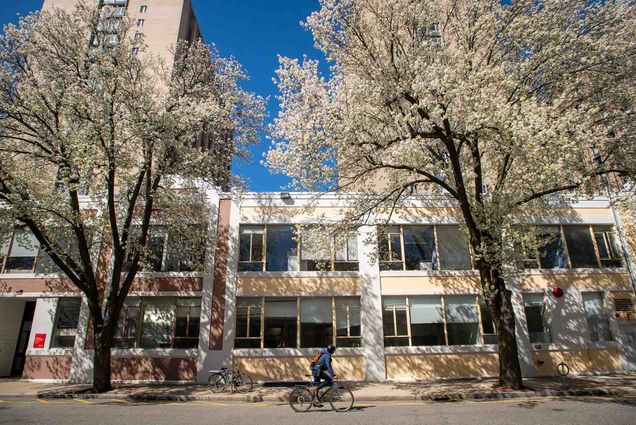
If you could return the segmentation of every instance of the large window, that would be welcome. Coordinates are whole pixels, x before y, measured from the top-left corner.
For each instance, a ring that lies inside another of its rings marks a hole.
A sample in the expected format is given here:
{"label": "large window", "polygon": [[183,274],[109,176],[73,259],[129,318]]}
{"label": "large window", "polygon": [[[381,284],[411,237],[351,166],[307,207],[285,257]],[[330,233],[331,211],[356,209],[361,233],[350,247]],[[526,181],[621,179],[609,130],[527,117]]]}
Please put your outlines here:
{"label": "large window", "polygon": [[547,308],[546,307],[544,294],[523,294],[524,306],[529,336],[531,343],[547,343],[551,342],[551,337],[548,322]]}
{"label": "large window", "polygon": [[332,297],[323,297],[321,298],[301,298],[300,311],[300,327],[301,347],[324,347],[333,342],[333,328]]}
{"label": "large window", "polygon": [[590,230],[590,226],[586,225],[571,225],[563,227],[565,238],[567,244],[571,267],[576,268],[589,268],[598,267],[597,257],[595,252],[593,239]]}
{"label": "large window", "polygon": [[4,265],[3,272],[8,273],[33,273],[38,256],[38,249],[39,245],[34,235],[29,231],[25,229],[16,229],[14,233]]}
{"label": "large window", "polygon": [[264,348],[280,348],[297,347],[297,331],[298,327],[297,319],[298,315],[297,302],[297,298],[269,298],[265,300],[264,309]]}
{"label": "large window", "polygon": [[124,303],[115,334],[114,346],[121,348],[194,348],[198,346],[201,302],[200,298],[152,297],[128,297]]}
{"label": "large window", "polygon": [[238,297],[237,303],[235,348],[308,348],[323,347],[329,344],[334,344],[341,347],[358,347],[362,345],[360,317],[360,297],[297,297],[289,298],[267,297]]}
{"label": "large window", "polygon": [[[453,345],[475,345],[492,342],[482,340],[484,322],[480,320],[478,297],[474,295],[430,295],[425,296],[391,296],[383,297],[384,346],[430,346]],[[495,329],[488,329],[493,334]]]}
{"label": "large window", "polygon": [[622,261],[620,253],[612,226],[604,225],[551,225],[540,227],[539,236],[543,241],[543,245],[539,247],[538,260],[535,252],[526,252],[528,258],[522,261],[525,268],[540,268],[544,269],[575,268],[622,267]]}
{"label": "large window", "polygon": [[73,348],[76,336],[80,310],[81,298],[77,297],[59,298],[58,300],[54,332],[51,347],[56,347]]}
{"label": "large window", "polygon": [[593,229],[595,241],[597,246],[600,259],[601,266],[606,267],[621,267],[622,265],[621,256],[616,241],[614,232],[611,226],[595,225],[594,224]]}
{"label": "large window", "polygon": [[466,238],[458,226],[448,225],[399,225],[382,228],[379,234],[380,269],[385,270],[465,270],[472,268],[469,248]]}
{"label": "large window", "polygon": [[603,294],[600,292],[584,292],[582,295],[585,315],[588,326],[591,341],[611,341],[612,337],[608,317],[606,313]]}
{"label": "large window", "polygon": [[357,237],[344,238],[333,241],[331,247],[322,247],[317,240],[312,242],[312,238],[299,235],[295,226],[287,225],[242,225],[239,232],[239,271],[358,271]]}

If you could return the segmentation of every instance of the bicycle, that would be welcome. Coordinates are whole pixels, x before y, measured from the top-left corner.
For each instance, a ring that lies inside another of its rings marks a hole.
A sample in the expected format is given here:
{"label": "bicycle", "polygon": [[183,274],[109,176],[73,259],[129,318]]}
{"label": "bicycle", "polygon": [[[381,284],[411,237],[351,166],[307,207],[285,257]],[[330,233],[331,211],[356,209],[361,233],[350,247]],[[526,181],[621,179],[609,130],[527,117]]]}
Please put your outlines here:
{"label": "bicycle", "polygon": [[351,391],[347,388],[337,384],[335,378],[330,385],[322,388],[314,393],[312,390],[314,384],[311,379],[313,375],[306,375],[310,377],[310,381],[308,384],[295,386],[292,390],[289,397],[289,403],[292,409],[297,412],[305,412],[309,410],[314,406],[322,401],[327,396],[332,409],[337,412],[344,412],[348,411],[353,407],[354,401],[354,397]]}
{"label": "bicycle", "polygon": [[253,387],[253,382],[251,377],[242,373],[238,368],[229,369],[224,367],[219,370],[209,370],[211,374],[208,379],[208,385],[213,392],[218,393],[223,391],[229,388],[230,392],[247,393],[251,391]]}

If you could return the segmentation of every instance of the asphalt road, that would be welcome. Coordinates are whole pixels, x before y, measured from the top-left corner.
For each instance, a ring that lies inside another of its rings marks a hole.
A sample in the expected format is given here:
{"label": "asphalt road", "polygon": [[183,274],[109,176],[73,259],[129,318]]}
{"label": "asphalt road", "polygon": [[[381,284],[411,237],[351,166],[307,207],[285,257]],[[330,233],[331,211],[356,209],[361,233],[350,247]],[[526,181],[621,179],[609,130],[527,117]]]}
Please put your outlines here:
{"label": "asphalt road", "polygon": [[79,425],[124,424],[128,425],[145,424],[157,425],[162,424],[229,424],[279,425],[292,424],[323,424],[328,423],[378,425],[442,424],[446,425],[461,424],[514,425],[535,424],[547,425],[586,424],[636,425],[636,399],[590,398],[571,399],[518,399],[495,401],[463,402],[357,403],[353,411],[344,413],[331,412],[327,408],[312,410],[306,413],[294,413],[287,404],[194,402],[182,403],[138,403],[108,400],[59,400],[13,399],[0,401],[0,424],[68,424]]}

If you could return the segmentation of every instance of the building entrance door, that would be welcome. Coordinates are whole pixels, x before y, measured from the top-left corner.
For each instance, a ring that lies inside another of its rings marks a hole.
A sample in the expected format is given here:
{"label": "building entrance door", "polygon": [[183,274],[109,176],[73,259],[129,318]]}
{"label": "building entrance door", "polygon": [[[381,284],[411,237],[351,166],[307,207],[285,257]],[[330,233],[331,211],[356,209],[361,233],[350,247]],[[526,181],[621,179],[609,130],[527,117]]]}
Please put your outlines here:
{"label": "building entrance door", "polygon": [[21,376],[24,368],[25,361],[32,324],[36,302],[34,301],[26,301],[20,327],[16,348],[12,364],[11,371],[11,376]]}
{"label": "building entrance door", "polygon": [[628,366],[631,370],[636,370],[636,322],[621,324],[620,327],[622,335],[623,344],[625,348]]}

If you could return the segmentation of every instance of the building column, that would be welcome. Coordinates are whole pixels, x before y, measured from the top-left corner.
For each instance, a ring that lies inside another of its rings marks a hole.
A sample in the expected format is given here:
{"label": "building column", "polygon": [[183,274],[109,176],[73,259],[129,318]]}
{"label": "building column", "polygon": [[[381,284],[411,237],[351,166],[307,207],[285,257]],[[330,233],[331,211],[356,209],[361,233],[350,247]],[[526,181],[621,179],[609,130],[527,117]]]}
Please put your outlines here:
{"label": "building column", "polygon": [[511,298],[515,315],[515,329],[518,352],[518,356],[523,377],[533,377],[535,373],[532,344],[531,345],[528,331],[523,298],[519,277],[515,277],[508,282],[508,287],[511,291]]}
{"label": "building column", "polygon": [[377,234],[375,226],[362,226],[359,230],[360,234],[358,238],[358,253],[361,287],[361,315],[364,359],[365,367],[365,381],[386,381],[385,355],[383,337],[382,304],[379,265],[375,253],[377,245]]}

